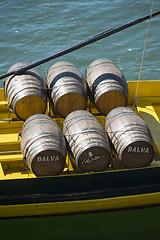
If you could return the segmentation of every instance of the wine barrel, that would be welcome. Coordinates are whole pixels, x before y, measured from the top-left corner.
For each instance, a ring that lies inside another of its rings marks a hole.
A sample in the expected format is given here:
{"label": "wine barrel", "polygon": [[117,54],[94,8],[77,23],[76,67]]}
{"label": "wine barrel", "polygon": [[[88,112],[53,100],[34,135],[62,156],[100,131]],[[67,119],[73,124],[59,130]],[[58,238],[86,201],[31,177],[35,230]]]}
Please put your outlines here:
{"label": "wine barrel", "polygon": [[82,109],[86,109],[87,101],[87,90],[86,83],[82,75],[79,71],[72,63],[65,61],[61,61],[52,65],[48,72],[47,81],[48,88],[51,89],[51,98],[55,107],[57,111],[60,116],[65,117],[70,113],[73,111]]}
{"label": "wine barrel", "polygon": [[56,175],[62,172],[64,168],[65,164],[66,154],[66,144],[65,139],[61,131],[55,122],[49,117],[43,114],[37,114],[28,118],[24,123],[21,134],[21,150],[25,159],[27,164],[36,176],[49,176]]}
{"label": "wine barrel", "polygon": [[90,113],[84,110],[78,110],[69,114],[66,118],[63,124],[63,132],[69,144],[70,149],[72,154],[74,158],[74,162],[81,171],[83,172],[96,171],[94,172],[105,170],[109,166],[110,162],[110,150],[108,138],[103,128],[96,118]]}
{"label": "wine barrel", "polygon": [[[46,109],[46,87],[43,79],[36,69],[30,69],[19,75],[13,75],[7,78],[4,82],[4,88],[5,96],[8,102],[10,108],[12,109],[19,119],[24,120],[25,120],[29,117],[35,114],[41,113],[45,113]],[[27,65],[26,63],[18,63],[14,65],[7,71],[11,71]]]}
{"label": "wine barrel", "polygon": [[96,108],[103,114],[106,115],[113,109],[117,107],[123,106],[127,106],[128,100],[128,86],[126,80],[124,76],[118,67],[118,66],[108,59],[97,59],[91,63],[87,69],[86,76],[86,80],[88,84],[89,87],[91,100],[95,103]]}
{"label": "wine barrel", "polygon": [[153,159],[154,155],[154,151],[153,142],[150,130],[144,120],[138,115],[134,111],[127,107],[119,107],[114,109],[106,116],[105,123],[105,129],[113,145],[124,165],[128,168],[144,167],[149,165]]}

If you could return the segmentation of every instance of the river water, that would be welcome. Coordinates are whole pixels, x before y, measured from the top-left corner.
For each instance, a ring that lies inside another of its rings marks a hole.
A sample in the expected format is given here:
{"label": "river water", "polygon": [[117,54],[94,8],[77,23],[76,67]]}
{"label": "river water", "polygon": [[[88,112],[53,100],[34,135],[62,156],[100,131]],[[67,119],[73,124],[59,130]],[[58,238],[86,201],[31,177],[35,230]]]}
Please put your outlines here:
{"label": "river water", "polygon": [[[143,1],[139,0],[130,1],[122,0],[94,0],[90,1],[82,0],[77,1],[69,0],[40,0],[28,0],[24,1],[18,0],[0,0],[0,74],[4,73],[14,64],[18,62],[25,62],[30,63],[41,59],[51,55],[78,42],[104,30],[116,27],[131,21],[142,16],[149,14],[151,9],[152,1],[148,0]],[[52,64],[58,61],[65,60],[72,62],[85,75],[86,69],[91,62],[98,58],[108,58],[117,64],[123,72],[127,80],[137,80],[138,77],[149,20],[144,22],[92,44],[89,45],[45,64],[41,65],[37,68],[44,78],[46,78],[46,72]],[[160,79],[160,30],[160,15],[152,19],[150,27],[144,61],[141,76],[142,80]],[[153,11],[160,10],[160,0],[155,0]],[[0,87],[2,87],[3,80],[0,80]]]}

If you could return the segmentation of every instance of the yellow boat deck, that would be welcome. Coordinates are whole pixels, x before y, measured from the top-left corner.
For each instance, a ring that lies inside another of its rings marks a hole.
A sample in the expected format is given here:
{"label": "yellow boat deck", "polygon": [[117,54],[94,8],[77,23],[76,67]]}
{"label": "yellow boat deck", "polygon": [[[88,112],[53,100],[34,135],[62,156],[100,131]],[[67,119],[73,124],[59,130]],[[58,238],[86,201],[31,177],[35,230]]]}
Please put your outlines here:
{"label": "yellow boat deck", "polygon": [[[23,125],[23,121],[18,120],[14,114],[9,112],[8,103],[5,101],[3,89],[0,89],[0,180],[27,178],[36,178],[36,177],[23,161],[23,157],[20,150],[20,140],[19,133]],[[150,166],[153,167],[160,166],[160,81],[141,81],[139,85],[138,97],[139,97],[136,108],[137,111],[146,122],[150,129],[154,140],[156,153],[155,158]],[[137,82],[128,82],[129,92],[129,98],[128,105],[132,108],[135,93],[137,85]],[[73,173],[77,173],[78,170],[73,167],[67,155],[66,163],[66,167],[64,170],[63,174]],[[48,104],[48,108],[46,114],[51,116],[59,126],[62,129],[63,118],[55,117]],[[105,117],[98,114],[97,110],[92,106],[91,110],[92,110],[93,116],[94,114],[104,127],[104,121]],[[115,168],[119,170],[124,167],[117,161],[109,167],[108,171],[113,171],[113,167],[115,163]]]}

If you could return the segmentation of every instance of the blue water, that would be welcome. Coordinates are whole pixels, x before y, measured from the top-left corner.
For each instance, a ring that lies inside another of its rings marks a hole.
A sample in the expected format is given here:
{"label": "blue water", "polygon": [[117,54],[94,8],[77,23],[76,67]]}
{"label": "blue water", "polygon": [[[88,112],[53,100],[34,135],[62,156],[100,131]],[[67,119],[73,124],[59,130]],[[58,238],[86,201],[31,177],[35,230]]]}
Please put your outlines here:
{"label": "blue water", "polygon": [[[90,1],[82,0],[77,1],[69,0],[39,0],[0,0],[0,74],[4,73],[14,64],[21,61],[29,63],[39,60],[84,39],[85,39],[106,29],[113,28],[150,13],[152,0],[135,0],[131,1],[121,0],[94,0]],[[42,65],[37,68],[44,78],[46,77],[46,71],[54,63],[61,60],[67,60],[75,64],[84,76],[87,66],[94,60],[98,58],[104,57],[108,58],[117,64],[123,72],[127,80],[137,80],[138,78],[142,55],[149,21],[146,21],[135,26],[85,47]],[[149,33],[141,77],[142,80],[156,79],[160,79],[160,27],[160,15],[152,19]],[[160,0],[155,0],[153,11],[160,10]],[[0,87],[2,87],[3,80],[0,80]]]}

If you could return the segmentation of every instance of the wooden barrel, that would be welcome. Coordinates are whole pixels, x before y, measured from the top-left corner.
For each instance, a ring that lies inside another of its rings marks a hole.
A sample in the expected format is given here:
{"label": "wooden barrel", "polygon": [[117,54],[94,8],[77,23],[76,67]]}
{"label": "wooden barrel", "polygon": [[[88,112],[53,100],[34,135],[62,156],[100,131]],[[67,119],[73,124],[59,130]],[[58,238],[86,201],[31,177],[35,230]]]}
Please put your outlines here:
{"label": "wooden barrel", "polygon": [[55,122],[49,117],[43,114],[37,114],[28,118],[25,122],[22,129],[21,136],[21,150],[25,159],[27,164],[36,176],[49,176],[56,175],[62,172],[64,168],[65,164],[66,154],[66,144],[65,139],[61,131]]}
{"label": "wooden barrel", "polygon": [[65,61],[61,61],[52,65],[48,72],[47,81],[48,88],[51,89],[51,98],[55,107],[57,111],[60,116],[65,117],[70,113],[73,111],[82,109],[86,109],[87,101],[87,90],[86,83],[82,75],[78,70],[72,63]]}
{"label": "wooden barrel", "polygon": [[[44,81],[41,76],[37,71],[36,69],[32,69],[25,71],[23,74],[19,75],[13,75],[7,78],[6,78],[4,86],[5,96],[8,102],[9,106],[14,112],[20,120],[25,120],[29,117],[35,114],[41,113],[45,113],[46,107],[46,87]],[[14,65],[7,71],[11,71],[17,69],[26,65],[26,63],[18,63]]]}
{"label": "wooden barrel", "polygon": [[95,117],[90,113],[84,110],[78,110],[69,114],[66,118],[63,125],[63,132],[69,144],[69,146],[74,158],[74,162],[80,170],[84,172],[87,171],[100,171],[104,170],[109,166],[110,162],[110,149],[107,135],[105,131],[101,125]]}
{"label": "wooden barrel", "polygon": [[106,115],[113,109],[117,107],[123,106],[127,106],[128,100],[128,86],[126,80],[124,76],[116,64],[115,64],[111,61],[107,59],[97,59],[91,63],[87,69],[86,76],[86,80],[88,84],[89,87],[91,100],[95,103],[96,107],[101,113]]}
{"label": "wooden barrel", "polygon": [[118,107],[110,112],[106,117],[105,122],[105,129],[114,147],[117,152],[123,163],[127,168],[132,168],[148,166],[151,162],[153,160],[154,154],[153,142],[151,134],[149,129],[147,125],[142,118],[129,108],[127,107]]}

